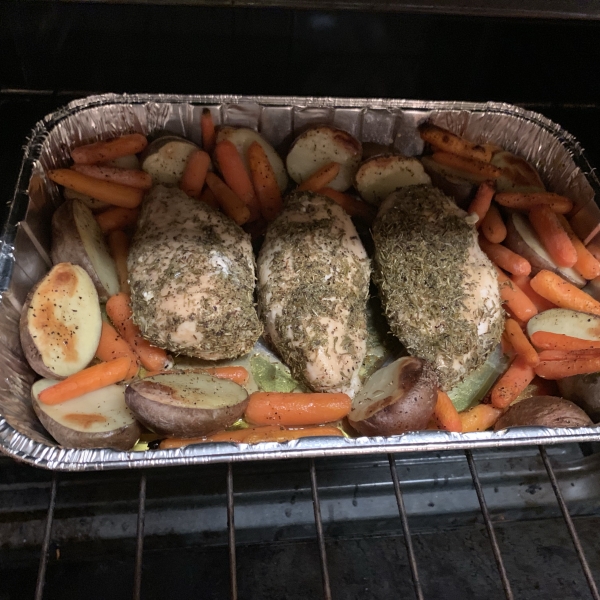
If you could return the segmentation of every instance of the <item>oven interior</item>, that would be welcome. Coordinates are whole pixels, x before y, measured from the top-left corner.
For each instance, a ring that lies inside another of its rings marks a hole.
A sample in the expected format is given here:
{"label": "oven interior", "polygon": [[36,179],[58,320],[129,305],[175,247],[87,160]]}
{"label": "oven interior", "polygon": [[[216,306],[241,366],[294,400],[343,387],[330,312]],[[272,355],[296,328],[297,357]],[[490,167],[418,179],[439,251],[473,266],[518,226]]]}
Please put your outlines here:
{"label": "oven interior", "polygon": [[[513,449],[291,460],[120,472],[53,474],[0,457],[0,600],[19,598],[259,598],[263,599],[346,598],[599,598],[596,581],[600,580],[600,448],[595,443]],[[474,3],[389,4],[389,10],[365,10],[358,1],[351,10],[317,10],[291,2],[269,7],[211,3],[26,2],[0,4],[0,215],[4,220],[18,173],[23,143],[36,121],[72,99],[103,92],[226,93],[505,101],[539,111],[578,137],[593,165],[600,163],[600,81],[595,74],[600,57],[600,24],[592,7],[573,9],[573,3],[497,3],[492,17]]]}

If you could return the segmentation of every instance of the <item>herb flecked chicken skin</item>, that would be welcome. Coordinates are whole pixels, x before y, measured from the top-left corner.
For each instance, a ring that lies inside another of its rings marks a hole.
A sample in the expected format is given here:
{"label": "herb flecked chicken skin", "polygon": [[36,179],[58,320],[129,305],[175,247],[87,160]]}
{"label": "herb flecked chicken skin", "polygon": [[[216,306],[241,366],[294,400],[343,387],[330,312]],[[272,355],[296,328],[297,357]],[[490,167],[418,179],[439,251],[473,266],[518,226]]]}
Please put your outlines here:
{"label": "herb flecked chicken skin", "polygon": [[358,373],[366,353],[366,305],[369,287],[370,263],[352,221],[342,208],[326,197],[309,192],[293,193],[287,198],[283,212],[270,224],[258,260],[259,311],[265,324],[266,335],[296,377],[316,391],[340,391],[353,395],[359,387]]}
{"label": "herb flecked chicken skin", "polygon": [[411,354],[431,362],[437,371],[442,389],[448,390],[457,384],[472,370],[480,366],[500,341],[504,320],[497,277],[493,265],[479,247],[476,229],[464,211],[457,207],[453,200],[434,187],[427,185],[417,185],[401,189],[391,194],[382,204],[373,227],[375,282],[378,286],[391,331],[406,347]]}
{"label": "herb flecked chicken skin", "polygon": [[176,353],[211,360],[235,358],[249,352],[262,333],[262,327],[254,306],[255,264],[249,236],[231,220],[220,212],[174,188],[156,185],[145,199],[128,258],[128,265],[134,321],[138,324],[144,337],[156,345]]}

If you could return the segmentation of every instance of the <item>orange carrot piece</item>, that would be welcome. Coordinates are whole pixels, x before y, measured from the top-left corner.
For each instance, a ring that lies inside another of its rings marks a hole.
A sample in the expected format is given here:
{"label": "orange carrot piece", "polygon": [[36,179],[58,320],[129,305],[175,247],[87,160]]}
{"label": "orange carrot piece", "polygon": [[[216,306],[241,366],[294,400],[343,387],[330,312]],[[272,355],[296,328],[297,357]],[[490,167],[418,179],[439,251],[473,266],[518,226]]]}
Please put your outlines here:
{"label": "orange carrot piece", "polygon": [[513,275],[510,278],[512,282],[522,290],[530,299],[537,308],[538,312],[542,312],[557,307],[555,305],[535,292],[531,286],[531,278],[527,276]]}
{"label": "orange carrot piece", "polygon": [[342,207],[350,216],[354,216],[362,218],[367,224],[372,224],[377,212],[373,206],[365,202],[358,200],[347,194],[326,187],[318,190],[318,193],[327,196]]}
{"label": "orange carrot piece", "polygon": [[480,231],[488,241],[499,244],[506,238],[507,230],[500,213],[496,205],[491,204],[480,226]]}
{"label": "orange carrot piece", "polygon": [[466,411],[459,413],[462,424],[462,433],[481,431],[484,431],[490,428],[495,424],[502,412],[503,411],[488,404],[480,404]]}
{"label": "orange carrot piece", "polygon": [[138,357],[145,368],[151,371],[158,371],[164,369],[168,363],[166,352],[162,349],[150,344],[150,342],[142,337],[139,328],[132,320],[132,312],[130,298],[127,294],[120,293],[110,297],[106,304],[106,311],[113,324],[122,337],[128,342]]}
{"label": "orange carrot piece", "polygon": [[199,196],[204,185],[207,173],[211,163],[209,154],[201,150],[196,150],[190,154],[180,181],[179,188],[189,196],[195,198]]}
{"label": "orange carrot piece", "polygon": [[214,123],[210,109],[204,108],[202,112],[200,124],[201,128],[203,150],[209,154],[214,150],[216,143],[216,135]]}
{"label": "orange carrot piece", "polygon": [[218,211],[220,207],[219,203],[216,197],[210,188],[207,185],[199,197],[199,200],[207,204]]}
{"label": "orange carrot piece", "polygon": [[251,395],[245,413],[245,417],[248,422],[257,425],[265,425],[276,424],[291,427],[329,423],[343,418],[349,414],[351,407],[351,400],[345,393],[289,393],[267,392],[256,392]]}
{"label": "orange carrot piece", "polygon": [[101,363],[87,368],[72,375],[52,386],[43,390],[39,395],[39,401],[48,405],[55,405],[118,382],[124,380],[129,372],[131,364],[131,357],[121,357],[110,361]]}
{"label": "orange carrot piece", "polygon": [[515,320],[510,318],[505,320],[505,332],[512,347],[519,356],[522,356],[526,363],[533,367],[539,363],[540,359],[535,349],[525,335],[521,328]]}
{"label": "orange carrot piece", "polygon": [[106,210],[99,214],[95,215],[96,220],[99,224],[100,228],[105,235],[115,230],[121,230],[136,225],[139,215],[139,208],[133,208],[133,209],[118,207],[114,207]]}
{"label": "orange carrot piece", "polygon": [[126,233],[120,230],[116,230],[111,232],[108,237],[108,243],[111,254],[115,262],[120,285],[120,291],[126,294],[130,294],[130,288],[128,280],[128,274],[127,261],[129,250],[129,238]]}
{"label": "orange carrot piece", "polygon": [[492,405],[496,408],[503,409],[509,406],[525,389],[532,381],[536,373],[533,367],[527,363],[524,357],[518,355],[507,370],[494,385],[491,392],[491,399]]}
{"label": "orange carrot piece", "polygon": [[297,186],[297,191],[311,191],[316,192],[321,189],[328,186],[337,176],[340,170],[340,164],[335,162],[331,162],[320,168],[309,177]]}
{"label": "orange carrot piece", "polygon": [[103,320],[100,341],[95,356],[102,361],[107,362],[116,358],[129,357],[131,361],[131,366],[125,378],[130,379],[137,375],[139,368],[139,361],[137,356],[131,347],[122,336],[120,336],[113,326]]}
{"label": "orange carrot piece", "polygon": [[249,376],[249,372],[243,366],[222,366],[218,367],[209,367],[204,369],[208,374],[221,379],[228,379],[240,385],[244,385],[248,382]]}
{"label": "orange carrot piece", "polygon": [[434,411],[434,415],[441,428],[448,431],[457,432],[462,432],[462,422],[458,413],[454,405],[448,395],[443,391],[438,389],[436,405]]}
{"label": "orange carrot piece", "polygon": [[600,303],[582,290],[564,280],[563,278],[556,274],[546,270],[541,270],[531,281],[531,286],[535,292],[561,308],[567,308],[577,311],[600,315]]}
{"label": "orange carrot piece", "polygon": [[453,154],[445,152],[433,152],[432,159],[439,164],[447,166],[469,173],[479,176],[488,180],[496,180],[502,174],[502,170],[494,166],[487,162],[472,158],[466,158]]}
{"label": "orange carrot piece", "polygon": [[143,190],[149,190],[152,186],[152,179],[149,174],[141,170],[127,169],[116,167],[101,165],[73,164],[72,169],[75,171],[94,178],[128,186]]}
{"label": "orange carrot piece", "polygon": [[239,225],[246,223],[250,220],[250,209],[218,176],[209,171],[206,176],[206,182],[208,186],[217,199],[223,212]]}
{"label": "orange carrot piece", "polygon": [[600,354],[596,356],[582,356],[567,360],[562,360],[542,361],[536,366],[535,371],[537,375],[545,379],[556,380],[572,376],[600,372]]}
{"label": "orange carrot piece", "polygon": [[585,278],[591,280],[600,276],[600,263],[574,232],[568,220],[562,215],[557,215],[559,221],[568,236],[576,251],[577,255],[577,261],[573,267]]}
{"label": "orange carrot piece", "polygon": [[484,236],[479,235],[479,243],[480,247],[492,262],[502,269],[516,275],[521,275],[526,276],[530,274],[531,270],[531,264],[526,259],[504,246],[490,242]]}
{"label": "orange carrot piece", "polygon": [[531,318],[536,315],[538,311],[534,304],[524,292],[510,280],[502,270],[496,267],[500,289],[501,299],[515,316],[521,321],[525,323]]}
{"label": "orange carrot piece", "polygon": [[94,143],[77,147],[71,151],[71,157],[75,163],[84,164],[93,164],[101,162],[106,162],[120,157],[139,153],[146,148],[148,142],[145,136],[138,133],[133,133],[103,141],[99,141]]}
{"label": "orange carrot piece", "polygon": [[566,361],[584,358],[595,358],[600,357],[600,349],[596,348],[586,349],[569,351],[555,350],[544,350],[539,353],[540,362],[557,361]]}
{"label": "orange carrot piece", "polygon": [[495,185],[493,181],[485,181],[479,185],[477,192],[468,209],[468,214],[477,214],[478,218],[476,225],[477,229],[480,227],[491,205],[492,200],[495,193]]}
{"label": "orange carrot piece", "polygon": [[215,151],[215,157],[222,175],[225,182],[233,191],[248,207],[250,211],[250,221],[258,220],[260,213],[260,206],[251,181],[241,156],[236,147],[230,140],[224,140],[216,144]]}
{"label": "orange carrot piece", "polygon": [[143,196],[143,190],[138,189],[120,184],[93,178],[70,169],[57,169],[48,171],[48,176],[53,182],[73,190],[87,195],[110,204],[127,208],[135,208],[141,203]]}
{"label": "orange carrot piece", "polygon": [[542,205],[546,206],[555,213],[565,214],[570,212],[573,207],[573,202],[567,198],[550,192],[523,193],[519,192],[504,192],[496,194],[494,200],[499,204],[506,207],[521,210],[531,210],[533,207]]}
{"label": "orange carrot piece", "polygon": [[431,123],[423,123],[419,128],[419,134],[424,141],[443,151],[467,158],[471,158],[486,162],[490,162],[492,158],[493,154],[492,148],[487,145],[474,144],[449,131]]}
{"label": "orange carrot piece", "polygon": [[539,350],[551,350],[567,352],[596,349],[600,349],[600,341],[591,340],[587,340],[571,336],[544,331],[536,331],[530,337],[532,344]]}
{"label": "orange carrot piece", "polygon": [[274,172],[270,162],[263,148],[258,142],[254,141],[249,147],[247,151],[247,156],[254,189],[259,202],[261,215],[267,221],[273,221],[281,211],[283,206],[281,192]]}
{"label": "orange carrot piece", "polygon": [[546,249],[551,256],[558,265],[564,267],[572,267],[576,264],[578,257],[577,252],[564,228],[562,226],[557,216],[551,209],[546,206],[534,206],[529,213],[529,221]]}

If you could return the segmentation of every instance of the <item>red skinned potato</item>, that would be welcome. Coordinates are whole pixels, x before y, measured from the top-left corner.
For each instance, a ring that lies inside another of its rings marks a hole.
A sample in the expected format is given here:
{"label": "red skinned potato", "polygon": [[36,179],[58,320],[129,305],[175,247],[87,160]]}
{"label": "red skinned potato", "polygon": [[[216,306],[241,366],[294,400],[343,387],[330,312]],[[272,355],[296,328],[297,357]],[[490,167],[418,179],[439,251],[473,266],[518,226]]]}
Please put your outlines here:
{"label": "red skinned potato", "polygon": [[438,379],[431,365],[422,359],[411,357],[402,357],[372,375],[352,402],[352,408],[348,419],[352,427],[361,434],[367,436],[387,436],[425,429],[433,414],[437,399]]}
{"label": "red skinned potato", "polygon": [[557,382],[561,395],[573,402],[586,412],[595,423],[600,423],[600,373],[589,373],[591,374],[578,375],[561,379]]}
{"label": "red skinned potato", "polygon": [[448,195],[454,198],[458,206],[466,210],[480,183],[483,183],[484,179],[465,172],[462,172],[440,164],[434,161],[431,156],[422,156],[421,162],[426,172],[431,178],[432,184],[440,189]]}
{"label": "red skinned potato", "polygon": [[140,157],[141,165],[142,170],[151,175],[154,184],[177,185],[181,179],[189,158],[192,153],[199,149],[197,145],[187,139],[173,135],[165,135],[159,137],[149,144]]}

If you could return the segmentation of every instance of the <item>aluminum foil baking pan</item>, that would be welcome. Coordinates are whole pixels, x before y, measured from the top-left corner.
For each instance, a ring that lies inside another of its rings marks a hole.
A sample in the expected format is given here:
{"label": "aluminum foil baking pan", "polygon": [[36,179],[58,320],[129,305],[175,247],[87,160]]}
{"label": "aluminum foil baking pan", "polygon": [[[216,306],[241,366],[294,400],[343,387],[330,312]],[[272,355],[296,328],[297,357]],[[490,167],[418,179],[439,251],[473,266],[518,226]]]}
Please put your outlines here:
{"label": "aluminum foil baking pan", "polygon": [[297,132],[312,123],[329,123],[346,130],[363,141],[382,144],[408,155],[421,154],[423,146],[415,127],[426,118],[476,142],[492,142],[523,157],[536,166],[549,190],[565,195],[589,212],[591,229],[600,222],[600,212],[594,200],[600,184],[577,141],[561,127],[542,116],[510,105],[495,103],[435,102],[400,100],[279,97],[125,95],[101,95],[75,101],[37,123],[26,146],[18,182],[2,234],[0,256],[0,450],[21,461],[49,469],[71,471],[135,468],[270,459],[489,447],[500,447],[600,440],[600,428],[555,429],[521,428],[504,431],[463,434],[433,431],[416,432],[392,437],[354,438],[308,438],[281,444],[236,445],[227,443],[197,445],[179,449],[125,453],[108,449],[62,449],[49,437],[32,411],[29,393],[36,376],[25,362],[19,343],[18,324],[20,311],[28,290],[49,270],[50,217],[61,201],[57,188],[45,177],[45,170],[66,165],[72,146],[132,131],[150,134],[164,129],[200,142],[199,122],[202,109],[209,106],[217,123],[256,128],[282,152]]}

